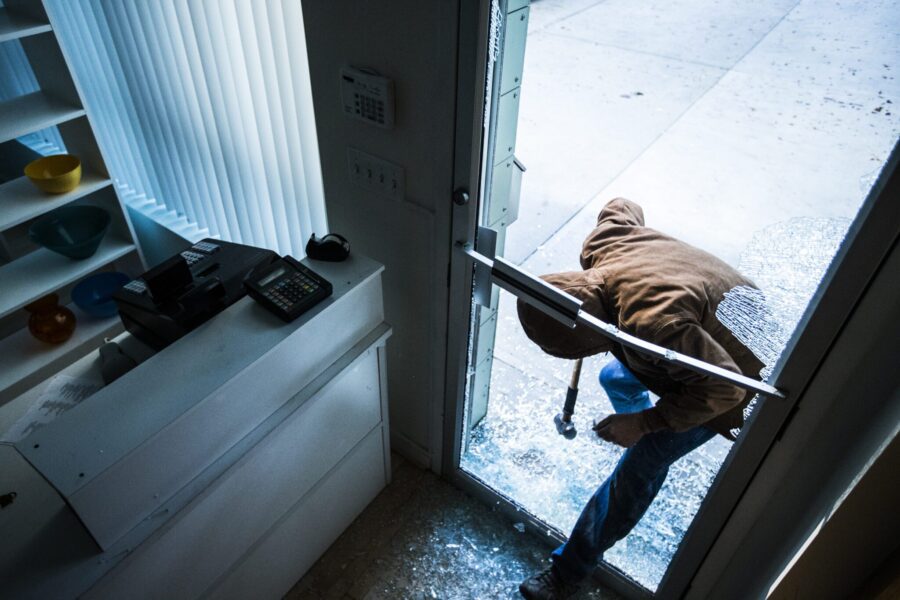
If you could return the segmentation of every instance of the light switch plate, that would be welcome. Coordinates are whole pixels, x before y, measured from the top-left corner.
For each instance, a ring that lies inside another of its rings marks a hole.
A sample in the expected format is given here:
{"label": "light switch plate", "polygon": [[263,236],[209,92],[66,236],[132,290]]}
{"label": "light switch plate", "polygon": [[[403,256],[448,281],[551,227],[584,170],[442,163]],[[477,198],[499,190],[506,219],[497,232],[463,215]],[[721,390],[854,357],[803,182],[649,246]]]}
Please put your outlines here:
{"label": "light switch plate", "polygon": [[404,199],[404,168],[380,158],[353,148],[348,147],[347,153],[349,174],[352,182],[359,187],[366,189],[388,198],[399,201]]}

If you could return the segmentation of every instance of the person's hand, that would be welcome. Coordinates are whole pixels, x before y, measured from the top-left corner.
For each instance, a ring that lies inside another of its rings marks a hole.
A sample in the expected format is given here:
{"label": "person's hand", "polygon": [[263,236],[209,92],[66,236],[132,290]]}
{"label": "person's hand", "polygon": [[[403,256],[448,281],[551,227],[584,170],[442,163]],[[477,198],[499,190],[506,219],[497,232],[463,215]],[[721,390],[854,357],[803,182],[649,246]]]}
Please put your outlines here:
{"label": "person's hand", "polygon": [[632,447],[647,433],[646,426],[643,416],[639,413],[632,413],[628,414],[612,414],[594,424],[593,429],[600,438],[626,448]]}

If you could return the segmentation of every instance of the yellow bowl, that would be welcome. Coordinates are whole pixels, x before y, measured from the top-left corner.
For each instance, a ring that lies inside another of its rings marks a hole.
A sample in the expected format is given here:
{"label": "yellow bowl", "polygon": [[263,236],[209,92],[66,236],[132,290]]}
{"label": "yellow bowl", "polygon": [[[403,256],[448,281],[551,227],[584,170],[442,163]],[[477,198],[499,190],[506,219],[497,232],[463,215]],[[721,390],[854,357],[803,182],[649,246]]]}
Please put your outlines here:
{"label": "yellow bowl", "polygon": [[74,190],[80,184],[82,172],[80,159],[73,155],[61,154],[40,158],[28,164],[24,170],[25,174],[34,184],[38,188],[46,193],[61,194]]}

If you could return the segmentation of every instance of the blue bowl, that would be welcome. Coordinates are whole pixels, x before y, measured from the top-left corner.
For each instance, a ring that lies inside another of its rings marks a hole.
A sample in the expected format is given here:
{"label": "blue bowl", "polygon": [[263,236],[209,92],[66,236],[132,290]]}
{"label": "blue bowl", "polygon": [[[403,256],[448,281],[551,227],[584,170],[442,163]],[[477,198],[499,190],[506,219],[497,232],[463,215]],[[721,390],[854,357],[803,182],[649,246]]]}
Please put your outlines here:
{"label": "blue bowl", "polygon": [[52,211],[29,226],[29,236],[32,241],[52,251],[74,259],[83,259],[92,256],[97,250],[110,225],[111,218],[107,211],[99,207],[87,205],[67,206]]}
{"label": "blue bowl", "polygon": [[83,311],[89,315],[100,318],[113,317],[117,312],[117,305],[111,296],[132,279],[122,272],[101,272],[96,274],[89,276],[77,284],[73,289],[71,295],[73,302]]}

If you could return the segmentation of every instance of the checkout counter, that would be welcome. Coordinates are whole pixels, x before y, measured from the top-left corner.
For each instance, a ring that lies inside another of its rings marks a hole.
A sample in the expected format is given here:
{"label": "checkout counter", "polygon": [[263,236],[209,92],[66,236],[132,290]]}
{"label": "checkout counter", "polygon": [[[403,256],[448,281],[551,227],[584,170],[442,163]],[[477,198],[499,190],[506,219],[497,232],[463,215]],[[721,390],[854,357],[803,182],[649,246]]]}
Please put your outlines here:
{"label": "checkout counter", "polygon": [[[14,494],[0,512],[0,578],[3,598],[281,598],[391,479],[384,345],[392,330],[384,320],[380,265],[356,254],[342,263],[313,262],[310,266],[333,285],[333,294],[295,320],[286,323],[246,295],[160,351],[125,332],[116,341],[143,362],[40,429],[13,444],[0,443],[0,495]],[[47,381],[0,408],[0,431],[5,431],[35,404]],[[100,381],[97,351],[68,367],[62,374]]]}

